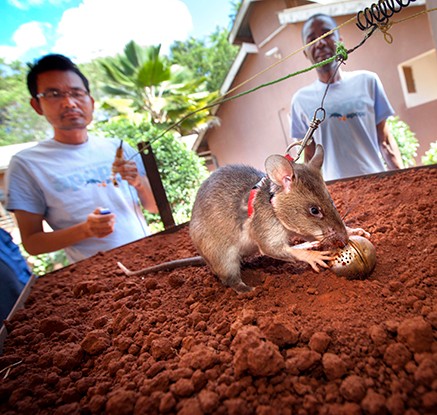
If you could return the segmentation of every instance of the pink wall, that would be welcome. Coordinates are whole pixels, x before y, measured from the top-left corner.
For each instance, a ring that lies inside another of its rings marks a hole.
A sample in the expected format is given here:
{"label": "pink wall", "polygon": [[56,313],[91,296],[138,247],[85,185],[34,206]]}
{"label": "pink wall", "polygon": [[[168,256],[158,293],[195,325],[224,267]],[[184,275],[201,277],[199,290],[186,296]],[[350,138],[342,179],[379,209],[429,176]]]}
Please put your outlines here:
{"label": "pink wall", "polygon": [[[217,158],[219,166],[232,163],[245,163],[263,169],[265,158],[272,153],[283,153],[289,142],[289,124],[288,115],[291,96],[298,89],[316,79],[315,70],[259,90],[255,92],[222,105],[217,113],[221,120],[221,126],[209,130],[205,137],[211,151]],[[415,133],[421,145],[418,150],[418,165],[421,156],[429,148],[429,144],[437,139],[437,100],[408,110],[405,105],[397,68],[398,64],[434,48],[427,16],[423,15],[403,23],[394,25],[390,31],[394,39],[392,45],[386,44],[382,34],[378,31],[360,48],[351,54],[342,70],[366,69],[378,73],[397,115],[410,126]],[[279,60],[265,56],[265,52],[277,45],[284,58],[302,46],[300,33],[302,24],[298,23],[288,26],[255,54],[248,55],[233,83],[232,88],[240,84]],[[280,26],[276,13],[286,8],[283,0],[270,0],[265,2],[255,2],[250,17],[250,23],[255,43],[259,44]],[[299,53],[257,77],[236,91],[233,95],[272,81],[309,66],[309,62],[300,51]],[[352,22],[340,30],[346,47],[351,48],[358,44],[365,34]],[[423,10],[423,7],[411,7],[396,15],[394,20],[399,20]],[[351,19],[351,15],[336,18],[339,24]]]}

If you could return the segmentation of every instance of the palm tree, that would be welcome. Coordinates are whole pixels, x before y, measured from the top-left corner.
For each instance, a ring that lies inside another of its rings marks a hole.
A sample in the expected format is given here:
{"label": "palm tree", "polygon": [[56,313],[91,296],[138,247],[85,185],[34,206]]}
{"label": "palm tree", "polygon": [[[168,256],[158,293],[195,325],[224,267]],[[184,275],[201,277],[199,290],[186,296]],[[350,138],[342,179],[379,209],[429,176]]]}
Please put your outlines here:
{"label": "palm tree", "polygon": [[[170,64],[167,58],[160,56],[160,45],[156,46],[141,47],[132,40],[125,46],[123,55],[104,59],[100,61],[111,84],[104,87],[106,93],[124,99],[124,103],[128,102],[130,109],[145,116],[154,124],[164,129],[169,128],[177,131],[182,135],[200,131],[215,119],[209,109],[202,109],[207,105],[214,101],[218,96],[217,92],[211,93],[205,90],[205,77],[194,78],[189,70],[180,66]],[[121,101],[108,101],[108,103],[119,112],[123,112]]]}

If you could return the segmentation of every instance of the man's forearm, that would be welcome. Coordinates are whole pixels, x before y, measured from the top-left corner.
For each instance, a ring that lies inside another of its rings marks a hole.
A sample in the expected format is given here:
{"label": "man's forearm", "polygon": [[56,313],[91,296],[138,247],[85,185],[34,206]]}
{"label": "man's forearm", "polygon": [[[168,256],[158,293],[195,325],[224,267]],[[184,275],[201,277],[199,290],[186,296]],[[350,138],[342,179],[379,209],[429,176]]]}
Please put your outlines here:
{"label": "man's forearm", "polygon": [[147,210],[152,213],[158,213],[158,208],[152,191],[150,185],[148,181],[145,177],[141,177],[141,183],[136,189],[138,196],[143,207]]}
{"label": "man's forearm", "polygon": [[394,137],[391,137],[391,140],[384,141],[380,147],[383,157],[389,169],[401,169],[404,167],[401,154],[399,149],[396,143],[393,144],[392,139],[394,142]]}
{"label": "man's forearm", "polygon": [[37,255],[56,251],[75,244],[91,236],[87,229],[86,223],[83,223],[67,228],[50,232],[41,231],[28,236],[28,237],[23,238],[23,245],[27,252],[32,255]]}
{"label": "man's forearm", "polygon": [[392,154],[385,150],[382,150],[383,156],[389,169],[395,170],[393,169],[399,169],[403,168],[403,163],[399,161],[397,157],[393,154]]}
{"label": "man's forearm", "polygon": [[377,131],[379,147],[382,155],[389,169],[400,169],[404,167],[401,154],[399,148],[395,139],[389,129],[385,120],[384,120],[377,125]]}

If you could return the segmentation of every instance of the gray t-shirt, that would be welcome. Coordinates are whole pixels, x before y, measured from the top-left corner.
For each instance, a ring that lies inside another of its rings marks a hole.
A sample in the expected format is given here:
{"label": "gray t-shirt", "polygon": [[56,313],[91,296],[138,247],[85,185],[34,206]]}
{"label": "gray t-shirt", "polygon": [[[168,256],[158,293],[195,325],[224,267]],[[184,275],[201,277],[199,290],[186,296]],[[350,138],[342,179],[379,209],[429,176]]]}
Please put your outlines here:
{"label": "gray t-shirt", "polygon": [[[343,72],[341,80],[330,85],[324,103],[326,117],[314,134],[315,143],[323,145],[325,152],[323,168],[323,175],[325,180],[331,180],[385,171],[385,166],[379,149],[376,125],[394,113],[387,98],[380,80],[377,75],[371,72],[363,71]],[[291,103],[291,136],[295,139],[301,139],[305,136],[316,109],[320,107],[322,98],[327,85],[318,80],[310,85],[299,90],[293,97]],[[319,111],[317,117],[321,116]]]}
{"label": "gray t-shirt", "polygon": [[[11,211],[20,210],[42,215],[53,230],[63,229],[85,221],[88,215],[99,207],[107,208],[117,216],[114,232],[104,238],[89,238],[65,249],[67,255],[71,262],[75,262],[93,255],[100,251],[105,251],[141,238],[150,234],[141,210],[136,190],[118,176],[119,187],[115,187],[111,179],[113,162],[120,140],[90,136],[86,143],[78,145],[64,144],[51,139],[40,142],[36,146],[17,153],[12,159],[7,172],[7,201],[6,208]],[[124,142],[123,147],[124,157],[128,159],[135,154],[135,150]],[[140,175],[146,175],[140,156],[136,154],[135,159]]]}

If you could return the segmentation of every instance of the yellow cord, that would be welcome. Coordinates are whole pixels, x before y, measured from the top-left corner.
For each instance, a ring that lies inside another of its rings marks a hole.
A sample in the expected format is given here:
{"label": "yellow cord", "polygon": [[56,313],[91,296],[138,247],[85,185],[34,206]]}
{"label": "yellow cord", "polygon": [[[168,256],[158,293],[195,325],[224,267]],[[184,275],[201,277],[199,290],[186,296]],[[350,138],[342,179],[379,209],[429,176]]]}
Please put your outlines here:
{"label": "yellow cord", "polygon": [[[221,98],[228,95],[264,73],[280,64],[286,60],[302,51],[308,47],[316,43],[320,40],[330,35],[341,28],[349,24],[355,20],[355,16],[347,21],[340,25],[325,33],[321,36],[308,43],[297,50],[293,52],[261,71],[251,77],[228,91],[224,94]],[[220,102],[220,99],[216,100]]]}
{"label": "yellow cord", "polygon": [[389,33],[389,31],[393,26],[394,25],[415,18],[419,16],[433,11],[437,11],[437,8],[430,8],[432,9],[423,10],[403,19],[395,21],[389,21],[385,23],[378,24],[378,29],[383,33],[385,41],[389,44],[392,44],[393,40],[393,36]]}

